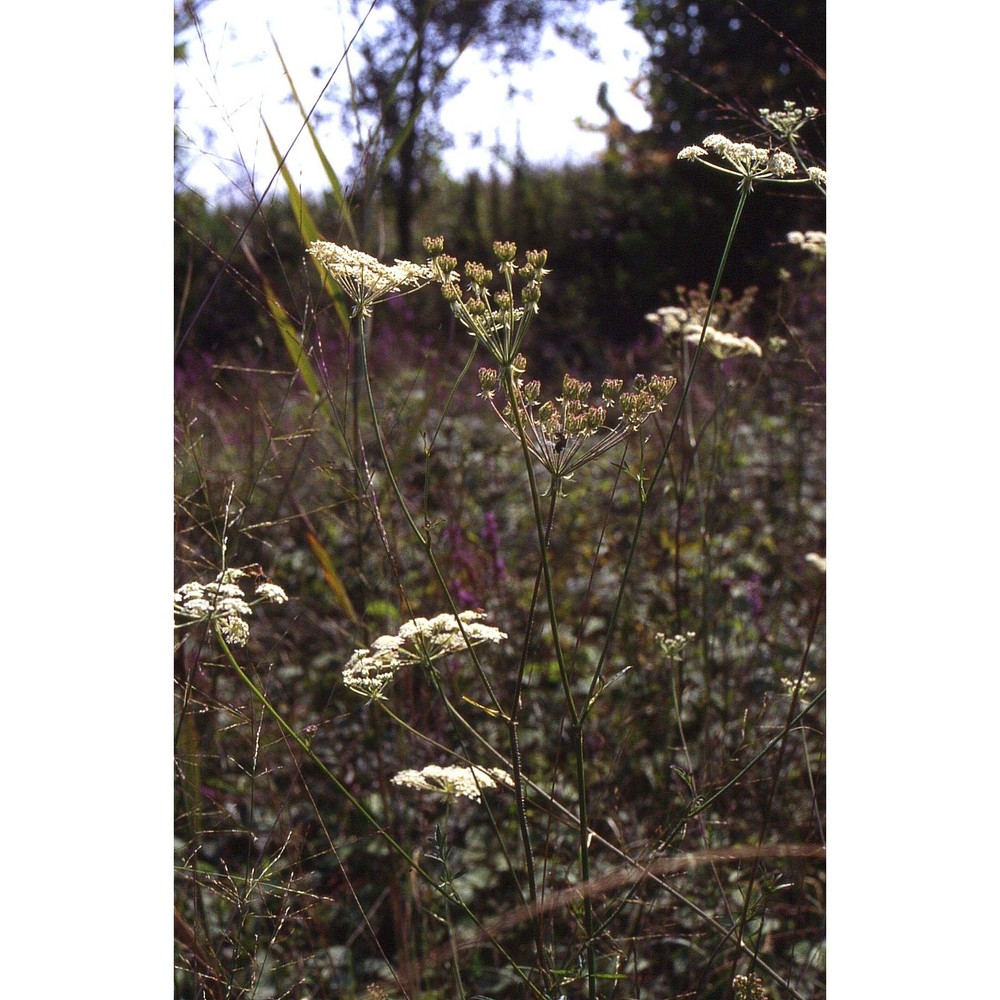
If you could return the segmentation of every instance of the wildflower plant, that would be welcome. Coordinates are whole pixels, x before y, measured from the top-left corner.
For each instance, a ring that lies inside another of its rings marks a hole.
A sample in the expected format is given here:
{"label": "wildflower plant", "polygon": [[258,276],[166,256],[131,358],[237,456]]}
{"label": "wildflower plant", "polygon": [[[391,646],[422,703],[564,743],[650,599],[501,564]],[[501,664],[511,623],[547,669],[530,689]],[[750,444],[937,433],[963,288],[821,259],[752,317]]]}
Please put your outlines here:
{"label": "wildflower plant", "polygon": [[[737,435],[720,363],[695,395],[702,350],[722,361],[745,355],[755,373],[768,365],[758,338],[743,332],[753,293],[735,298],[722,290],[721,279],[746,201],[758,183],[825,183],[825,174],[782,151],[712,135],[679,156],[739,178],[739,198],[713,286],[683,291],[676,303],[647,314],[677,351],[664,351],[658,371],[617,373],[598,384],[567,372],[553,395],[529,374],[532,323],[541,308],[550,255],[498,239],[491,264],[457,261],[439,235],[423,241],[428,260],[384,263],[358,249],[313,239],[307,250],[351,302],[359,409],[330,436],[344,452],[344,492],[358,515],[356,576],[363,577],[362,558],[380,571],[375,598],[354,602],[304,508],[295,507],[341,614],[312,614],[308,641],[322,646],[316,680],[285,648],[255,671],[241,663],[256,605],[286,602],[286,591],[249,570],[226,569],[211,583],[185,583],[173,596],[179,626],[208,623],[230,669],[259,710],[230,713],[253,724],[255,749],[265,720],[277,727],[300,775],[299,756],[331,794],[313,809],[322,824],[346,803],[351,850],[337,856],[337,879],[358,856],[384,875],[400,957],[377,956],[405,995],[419,996],[435,971],[448,964],[451,995],[581,996],[593,1000],[622,996],[626,975],[640,996],[646,916],[661,917],[652,899],[667,898],[678,928],[712,934],[731,954],[726,987],[757,997],[764,976],[797,1000],[806,995],[779,963],[770,964],[750,921],[762,919],[771,887],[760,860],[774,845],[765,819],[741,858],[739,900],[705,907],[665,876],[687,870],[705,893],[725,892],[716,837],[731,823],[712,812],[750,769],[777,756],[774,775],[781,774],[789,735],[823,695],[814,672],[805,669],[814,633],[808,634],[798,674],[784,662],[756,684],[772,698],[793,693],[780,734],[755,732],[750,710],[730,712],[735,688],[725,686],[726,660],[743,639],[738,627],[711,629],[724,576],[715,562],[714,498],[732,488],[720,467]],[[442,540],[450,529],[439,493],[458,488],[440,454],[459,386],[481,353],[474,417],[481,465],[522,543],[507,563],[513,601],[486,594],[486,610],[468,608],[443,564]],[[434,285],[467,337],[461,373],[447,399],[429,399],[419,413],[427,428],[387,405],[369,355],[369,337],[384,302]],[[478,850],[488,857],[499,888],[478,907],[448,859]],[[283,675],[312,679],[324,698],[322,722],[301,726],[303,691],[292,684],[275,699],[266,687]],[[432,851],[420,844],[424,810],[413,792],[466,802],[434,830]],[[649,782],[663,811],[642,828],[629,828],[630,787]],[[787,106],[761,115],[790,144],[816,115]],[[660,739],[639,778],[622,768],[649,717]],[[474,978],[488,962],[465,962],[466,951],[489,947],[506,980],[489,986]],[[572,498],[560,487],[587,465],[595,485]],[[716,710],[725,719],[716,742],[690,746]],[[790,241],[818,259],[826,238],[812,230]],[[705,850],[713,877],[698,881],[688,837]],[[303,378],[326,393],[319,413],[340,414],[330,386]],[[367,928],[383,897],[356,899]],[[686,587],[699,611],[699,627],[679,596]],[[607,509],[581,527],[584,504]],[[314,509],[333,509],[344,497],[322,497]],[[304,876],[310,903],[328,902]],[[639,604],[635,577],[650,565]],[[196,797],[201,779],[195,772],[185,786]],[[443,609],[431,618],[413,614],[426,606]],[[762,641],[754,662],[768,659],[770,646]],[[506,911],[487,912],[506,891]],[[718,953],[706,951],[706,976]],[[748,959],[753,976],[735,974]],[[663,508],[676,517],[673,537]],[[671,622],[655,634],[649,621]]]}
{"label": "wildflower plant", "polygon": [[818,114],[814,108],[807,108],[800,114],[792,102],[785,102],[785,111],[773,112],[762,108],[760,112],[764,120],[780,138],[791,143],[793,154],[778,148],[762,147],[749,142],[734,141],[721,134],[714,133],[706,137],[701,144],[684,147],[678,154],[678,160],[698,162],[709,168],[739,178],[740,191],[751,192],[755,183],[764,182],[788,184],[811,183],[825,193],[827,180],[826,170],[816,165],[805,166],[795,142],[799,129]]}
{"label": "wildflower plant", "polygon": [[[752,190],[754,182],[789,179],[798,170],[794,157],[785,152],[757,146],[748,142],[735,142],[720,134],[713,134],[706,137],[701,144],[683,148],[678,154],[678,159],[700,162],[713,169],[739,178],[741,184]],[[717,163],[709,157],[710,152],[725,163]]]}
{"label": "wildflower plant", "polygon": [[308,248],[309,253],[324,267],[354,304],[354,315],[370,316],[374,305],[396,295],[414,291],[431,281],[435,275],[428,266],[399,260],[388,266],[362,251],[325,241],[314,241]]}
{"label": "wildflower plant", "polygon": [[188,627],[199,622],[208,622],[219,629],[223,638],[230,644],[240,646],[245,645],[249,637],[248,619],[255,605],[267,603],[285,604],[287,596],[282,588],[268,581],[256,582],[253,599],[248,597],[241,582],[259,575],[240,568],[230,568],[219,574],[215,581],[207,583],[190,582],[182,585],[174,594],[174,616],[180,620],[178,627]]}
{"label": "wildflower plant", "polygon": [[343,668],[343,681],[350,690],[376,700],[384,697],[385,690],[400,670],[417,665],[429,666],[434,661],[450,654],[460,653],[484,643],[500,643],[508,637],[506,633],[484,622],[485,614],[477,611],[463,611],[459,615],[441,614],[431,619],[417,618],[406,622],[395,635],[378,637],[370,648],[356,650]]}
{"label": "wildflower plant", "polygon": [[513,780],[508,772],[500,768],[464,767],[456,765],[441,766],[437,765],[428,765],[418,770],[408,769],[398,772],[391,780],[393,784],[447,796],[462,796],[479,803],[483,789],[494,789],[502,786],[513,788]]}

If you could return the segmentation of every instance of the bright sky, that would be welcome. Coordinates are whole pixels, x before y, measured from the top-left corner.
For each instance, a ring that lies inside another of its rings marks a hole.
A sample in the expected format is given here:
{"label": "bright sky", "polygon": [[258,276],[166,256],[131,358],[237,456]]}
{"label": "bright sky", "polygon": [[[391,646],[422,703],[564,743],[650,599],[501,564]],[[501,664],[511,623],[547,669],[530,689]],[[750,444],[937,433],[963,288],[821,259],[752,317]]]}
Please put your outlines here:
{"label": "bright sky", "polygon": [[[284,152],[302,123],[296,108],[287,102],[290,90],[274,46],[277,42],[302,101],[309,108],[324,84],[310,73],[316,65],[329,72],[357,27],[345,0],[287,0],[279,7],[267,0],[212,0],[203,11],[202,41],[192,32],[188,37],[188,64],[176,68],[176,82],[181,91],[178,124],[193,146],[186,182],[214,197],[236,182],[245,191],[252,173],[258,192],[268,183],[276,164],[261,122],[265,120]],[[636,78],[647,48],[640,35],[627,26],[625,14],[615,0],[606,0],[593,8],[587,22],[596,32],[602,61],[595,63],[547,33],[542,44],[556,55],[515,71],[515,85],[531,94],[506,101],[507,80],[485,68],[474,53],[467,53],[454,65],[453,76],[471,81],[443,110],[442,123],[455,138],[456,147],[445,155],[445,167],[457,177],[474,168],[484,172],[492,159],[488,149],[499,139],[506,152],[513,153],[518,136],[530,162],[581,161],[604,147],[604,136],[579,129],[576,118],[598,125],[607,119],[595,102],[599,84],[607,81],[609,99],[619,116],[635,128],[648,127],[649,118],[627,87]],[[338,111],[325,99],[318,110],[330,120],[318,129],[325,152],[337,169],[343,170],[351,160],[350,137],[342,132]],[[305,191],[324,188],[325,179],[307,135],[302,136],[287,163]],[[343,66],[328,93],[338,93],[347,76]],[[469,135],[482,133],[482,147],[474,149]]]}

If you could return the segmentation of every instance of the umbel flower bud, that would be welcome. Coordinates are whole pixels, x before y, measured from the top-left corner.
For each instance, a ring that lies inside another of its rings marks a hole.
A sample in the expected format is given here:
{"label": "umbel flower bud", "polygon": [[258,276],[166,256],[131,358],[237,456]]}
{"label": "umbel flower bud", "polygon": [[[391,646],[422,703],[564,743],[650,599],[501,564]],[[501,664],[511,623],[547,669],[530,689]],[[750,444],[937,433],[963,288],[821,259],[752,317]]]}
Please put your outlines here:
{"label": "umbel flower bud", "polygon": [[517,248],[515,243],[507,241],[497,241],[493,243],[493,250],[499,261],[503,264],[509,264],[513,262],[516,256]]}
{"label": "umbel flower bud", "polygon": [[[423,246],[432,256],[430,265],[436,279],[442,286],[442,293],[459,322],[485,347],[502,370],[511,367],[533,316],[538,313],[547,254],[546,250],[533,250],[526,253],[526,262],[519,267],[516,262],[517,246],[513,241],[495,241],[493,245],[504,287],[492,291],[494,272],[478,261],[467,261],[463,268],[468,298],[464,299],[459,291],[460,277],[456,271],[457,261],[444,253],[444,240],[440,237],[425,237]],[[519,290],[521,306],[515,306],[513,278],[516,273],[524,283]]]}
{"label": "umbel flower bud", "polygon": [[423,238],[422,244],[425,250],[432,258],[440,256],[444,250],[444,236],[428,236]]}

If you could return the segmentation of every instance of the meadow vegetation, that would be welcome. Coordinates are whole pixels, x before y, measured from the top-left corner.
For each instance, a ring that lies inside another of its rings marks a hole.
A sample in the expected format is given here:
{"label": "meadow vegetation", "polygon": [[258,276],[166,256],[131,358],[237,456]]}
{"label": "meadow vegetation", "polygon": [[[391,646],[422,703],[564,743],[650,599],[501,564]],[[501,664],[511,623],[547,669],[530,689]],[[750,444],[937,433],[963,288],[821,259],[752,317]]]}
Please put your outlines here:
{"label": "meadow vegetation", "polygon": [[[818,111],[781,102],[724,136],[715,131],[677,153],[654,184],[627,159],[573,171],[527,168],[509,181],[437,181],[418,218],[428,234],[407,261],[376,252],[377,189],[311,204],[291,188],[252,218],[235,206],[211,212],[184,195],[178,201],[176,435],[176,996],[188,998],[815,998],[825,995],[824,289],[826,176],[808,146]],[[682,285],[676,249],[626,218],[642,214],[642,190],[680,176],[712,206],[698,244],[715,264]],[[759,208],[784,196],[802,227],[757,246]],[[597,262],[572,248],[602,217],[612,250]],[[222,269],[229,223],[247,236]]]}

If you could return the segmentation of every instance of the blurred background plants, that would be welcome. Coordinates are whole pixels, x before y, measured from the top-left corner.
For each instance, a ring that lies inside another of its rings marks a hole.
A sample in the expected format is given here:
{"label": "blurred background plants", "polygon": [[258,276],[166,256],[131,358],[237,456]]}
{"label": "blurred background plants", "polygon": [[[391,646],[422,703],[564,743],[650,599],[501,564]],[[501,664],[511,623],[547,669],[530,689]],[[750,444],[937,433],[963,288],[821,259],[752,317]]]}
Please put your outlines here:
{"label": "blurred background plants", "polygon": [[[539,548],[517,443],[481,397],[470,339],[434,287],[378,305],[367,329],[365,366],[349,300],[304,254],[311,239],[329,239],[390,259],[425,260],[420,235],[444,232],[449,253],[495,267],[494,238],[548,251],[544,297],[523,348],[544,400],[560,394],[565,371],[593,383],[645,373],[688,377],[695,345],[656,312],[670,307],[701,323],[735,203],[735,185],[675,156],[713,131],[768,145],[761,107],[823,105],[823,22],[811,4],[634,2],[622,5],[652,47],[643,83],[654,125],[645,133],[622,128],[604,94],[594,96],[607,120],[607,153],[587,166],[536,167],[520,149],[509,171],[452,179],[441,169],[434,113],[460,52],[482,44],[512,66],[533,56],[540,26],[552,21],[581,45],[593,45],[578,3],[387,4],[387,38],[366,43],[345,120],[359,123],[356,164],[322,198],[305,199],[286,181],[282,195],[212,204],[184,184],[180,154],[176,190],[176,584],[213,581],[225,567],[254,567],[288,592],[289,603],[253,607],[248,644],[232,653],[285,729],[229,664],[206,621],[177,633],[176,995],[183,997],[523,996],[526,985],[481,931],[412,872],[414,862],[456,893],[525,970],[536,962],[534,933],[519,904],[518,816],[502,790],[452,803],[389,783],[401,769],[448,762],[343,685],[341,670],[352,654],[416,616],[448,611],[441,587],[392,493],[363,396],[369,377],[388,456],[403,497],[426,533],[457,608],[482,608],[512,642],[483,656],[508,696],[538,573]],[[574,808],[573,748],[550,631],[536,622],[519,741],[524,773],[539,785],[529,810],[541,886],[554,903],[540,918],[551,962],[541,995],[587,996],[587,945],[599,956],[600,997],[822,996],[824,959],[823,627],[825,302],[823,257],[788,235],[824,229],[819,192],[763,186],[749,199],[711,324],[759,344],[761,356],[701,357],[653,496],[646,497],[640,541],[611,640],[610,677],[585,731],[596,922],[587,925],[579,897],[558,896],[579,881],[579,840],[548,797]],[[552,588],[580,684],[588,683],[606,639],[640,499],[614,455],[585,467],[565,484],[552,534]],[[500,748],[506,730],[470,677],[467,655],[398,677],[386,705],[423,736],[459,750],[454,718],[436,694],[444,693]],[[645,457],[657,460],[680,402],[680,386],[643,430]],[[200,4],[177,6],[177,55],[191,44]],[[325,767],[410,855],[407,862],[326,777]],[[823,164],[822,118],[797,137],[811,164]],[[695,635],[673,659],[670,637]]]}

